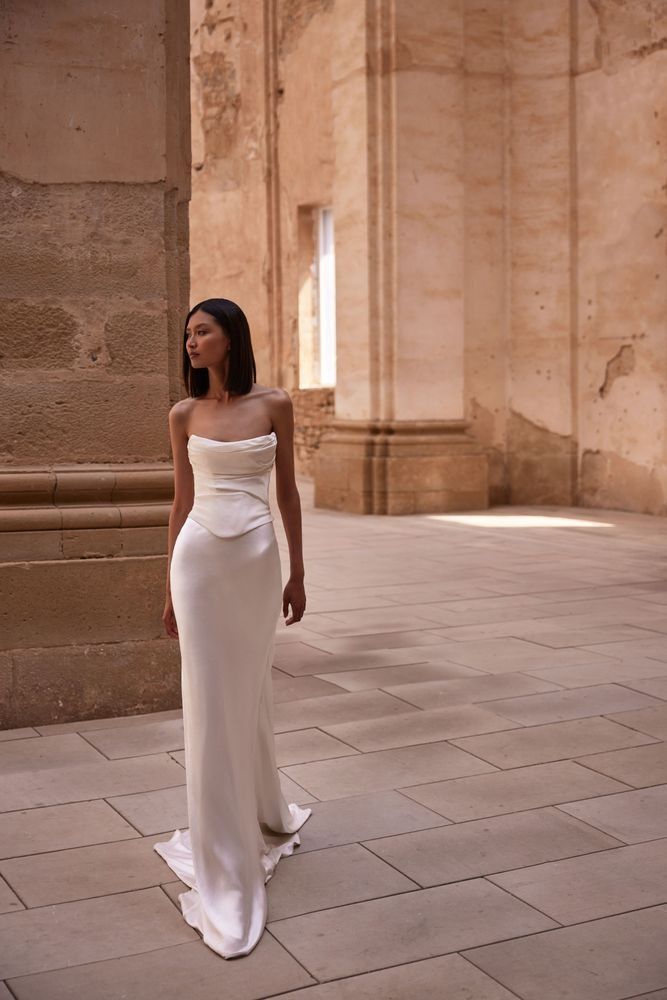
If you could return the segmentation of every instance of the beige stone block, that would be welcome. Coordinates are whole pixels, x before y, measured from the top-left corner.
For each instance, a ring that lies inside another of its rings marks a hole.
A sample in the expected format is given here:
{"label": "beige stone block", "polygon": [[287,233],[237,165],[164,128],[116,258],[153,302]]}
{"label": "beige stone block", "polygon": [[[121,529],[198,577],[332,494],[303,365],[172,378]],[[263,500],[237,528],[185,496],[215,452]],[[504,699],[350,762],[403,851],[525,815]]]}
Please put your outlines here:
{"label": "beige stone block", "polygon": [[363,691],[298,700],[294,702],[285,702],[274,706],[274,731],[278,733],[316,726],[330,725],[343,720],[363,720],[386,716],[402,715],[406,710],[406,704],[381,691]]}
{"label": "beige stone block", "polygon": [[177,642],[166,638],[147,641],[118,642],[58,646],[30,649],[17,649],[12,653],[14,668],[11,678],[10,720],[19,724],[23,721],[41,728],[54,723],[89,719],[93,716],[109,717],[118,712],[130,711],[136,713],[180,707],[180,662]]}
{"label": "beige stone block", "polygon": [[442,707],[463,704],[490,701],[501,695],[512,696],[527,695],[536,692],[558,690],[554,684],[519,673],[508,673],[447,680],[386,686],[387,692],[421,708]]}
{"label": "beige stone block", "polygon": [[[485,709],[527,726],[591,716],[605,715],[618,722],[628,725],[631,717],[654,720],[655,716],[645,714],[656,712],[655,706],[660,704],[658,700],[615,684],[601,685],[586,688],[485,702]],[[625,711],[636,708],[645,710],[641,712]],[[641,728],[638,724],[630,728]],[[635,699],[649,699],[643,702]],[[609,715],[612,711],[620,714]],[[663,710],[667,711],[667,706],[663,706]],[[661,733],[651,733],[657,736]]]}
{"label": "beige stone block", "polygon": [[447,780],[402,789],[401,793],[455,822],[477,819],[482,817],[533,809],[563,802],[573,802],[573,796],[583,799],[605,793],[622,792],[626,786],[612,779],[597,773],[572,761],[562,761],[521,767],[516,769]]}
{"label": "beige stone block", "polygon": [[560,809],[584,821],[615,838],[629,844],[661,838],[667,828],[667,784],[660,786],[617,794],[604,795],[581,802],[569,802],[559,805]]}
{"label": "beige stone block", "polygon": [[277,734],[275,738],[276,759],[279,767],[303,762],[334,758],[353,755],[357,752],[353,747],[316,728],[292,731]]}
{"label": "beige stone block", "polygon": [[333,682],[329,682],[316,676],[291,677],[285,674],[280,676],[274,676],[272,683],[274,704],[299,700],[303,698],[319,697],[331,694],[340,694],[344,686]]}
{"label": "beige stone block", "polygon": [[96,730],[89,730],[86,734],[86,740],[95,747],[108,759],[115,759],[160,753],[183,749],[184,743],[182,717],[178,719],[150,722],[119,728],[107,728]]}
{"label": "beige stone block", "polygon": [[663,740],[667,740],[667,705],[659,705],[656,700],[655,705],[634,711],[619,711],[610,718],[614,721]]}
{"label": "beige stone block", "polygon": [[[636,685],[647,683],[637,678],[667,678],[667,663],[642,657],[632,658],[625,660],[607,658],[598,662],[577,665],[569,667],[554,667],[529,671],[531,675],[570,688],[578,688],[610,682],[617,682],[637,690],[644,690]],[[645,693],[652,694],[651,690]]]}
{"label": "beige stone block", "polygon": [[578,821],[573,822],[563,821],[563,815],[553,808],[548,807],[425,830],[363,842],[367,848],[422,886],[431,886],[509,870],[608,849],[620,845],[617,840]]}
{"label": "beige stone block", "polygon": [[37,726],[35,730],[42,735],[51,735],[59,733],[74,732],[84,733],[108,729],[125,729],[137,726],[141,727],[148,723],[157,723],[172,720],[182,719],[183,713],[181,708],[159,712],[138,713],[130,715],[105,717],[80,720],[66,723],[57,723]]}
{"label": "beige stone block", "polygon": [[323,726],[326,732],[361,751],[371,751],[439,741],[454,737],[515,728],[518,724],[500,718],[491,712],[473,705],[465,705],[417,712],[413,711],[403,715]]}
{"label": "beige stone block", "polygon": [[49,768],[64,768],[71,765],[101,762],[105,758],[77,733],[0,742],[0,773],[7,777],[14,773]]}
{"label": "beige stone block", "polygon": [[478,669],[495,673],[579,664],[589,662],[596,662],[598,656],[589,650],[563,649],[549,649],[525,640],[508,637],[491,640],[476,640],[458,643],[447,652],[450,660]]}
{"label": "beige stone block", "polygon": [[397,689],[400,685],[478,675],[475,671],[457,664],[426,662],[372,669],[367,668],[329,673],[317,674],[319,678],[348,691],[358,691],[393,687]]}
{"label": "beige stone block", "polygon": [[196,931],[188,925],[159,887],[130,891],[91,899],[60,904],[54,907],[42,907],[0,916],[0,975],[5,979],[143,952],[196,940]]}
{"label": "beige stone block", "polygon": [[282,793],[287,800],[302,805],[310,803],[317,800],[315,796],[311,795],[309,791],[303,788],[281,771],[280,774],[280,782]]}
{"label": "beige stone block", "polygon": [[0,874],[13,885],[27,907],[39,907],[149,887],[171,880],[173,873],[153,849],[156,838],[136,838],[116,842],[64,849],[0,861]]}
{"label": "beige stone block", "polygon": [[345,758],[290,766],[284,769],[285,774],[300,784],[309,792],[321,799],[333,799],[385,789],[400,788],[421,783],[493,770],[492,765],[443,742],[367,753]]}
{"label": "beige stone block", "polygon": [[578,923],[634,909],[644,908],[665,902],[667,891],[667,838],[646,843],[620,847],[591,855],[548,863],[514,872],[488,876],[491,881],[563,924]]}
{"label": "beige stone block", "polygon": [[628,749],[620,749],[615,751],[594,753],[580,758],[578,762],[594,770],[609,776],[628,785],[639,788],[667,782],[667,743],[659,742],[654,744]]}
{"label": "beige stone block", "polygon": [[288,863],[278,867],[268,886],[269,920],[280,920],[300,914],[407,891],[416,888],[416,884],[357,843],[309,852],[302,857],[297,853],[290,858]]}
{"label": "beige stone block", "polygon": [[554,927],[551,920],[481,879],[471,879],[459,884],[414,891],[382,899],[363,902],[269,923],[268,929],[306,969],[320,980],[330,980],[414,961],[483,944],[502,936],[521,935]]}
{"label": "beige stone block", "polygon": [[356,842],[374,837],[387,836],[435,826],[446,825],[449,821],[392,789],[328,801],[314,803],[311,816],[301,832],[300,853]]}
{"label": "beige stone block", "polygon": [[31,727],[23,727],[16,729],[10,729],[0,730],[0,742],[3,742],[22,739],[27,739],[34,738],[40,735],[38,731]]}
{"label": "beige stone block", "polygon": [[119,815],[117,811],[103,800],[89,801],[10,812],[0,814],[0,858],[11,858],[95,844],[137,838],[137,831]]}
{"label": "beige stone block", "polygon": [[[19,1000],[69,1000],[77,996],[85,996],[94,982],[95,1000],[118,1000],[119,993],[137,1000],[154,1000],[157,991],[163,1000],[178,1000],[191,993],[195,982],[197,1000],[219,1000],[221,994],[240,1000],[256,1000],[275,991],[302,990],[314,981],[270,934],[264,934],[255,948],[242,962],[224,960],[200,940],[193,940],[138,953],[11,979],[13,992]],[[497,1000],[494,994],[488,1000]]]}
{"label": "beige stone block", "polygon": [[502,768],[515,767],[581,756],[586,753],[600,753],[613,749],[622,749],[654,742],[652,738],[635,732],[602,718],[583,719],[545,724],[505,733],[465,737],[451,741],[458,746]]}
{"label": "beige stone block", "polygon": [[55,767],[14,773],[0,776],[0,802],[4,812],[86,800],[180,785],[185,782],[185,771],[166,754],[160,754],[117,761],[105,761],[101,763],[81,763],[74,767]]}
{"label": "beige stone block", "polygon": [[[54,560],[62,558],[62,535],[60,529],[52,530],[31,531],[27,530],[5,530],[2,535],[3,551],[3,561],[10,562],[29,562],[43,560]],[[60,524],[60,516],[57,520]]]}
{"label": "beige stone block", "polygon": [[458,955],[449,955],[410,963],[323,984],[281,995],[279,1000],[387,1000],[413,996],[425,1000],[464,1000],[468,997],[478,1000],[515,1000],[504,988]]}
{"label": "beige stone block", "polygon": [[661,987],[667,982],[667,972],[664,959],[664,941],[667,928],[667,907],[657,906],[520,938],[467,951],[463,954],[479,968],[526,1000],[560,1000],[563,996],[584,997],[588,1000],[622,1000],[628,996],[638,997],[637,991],[650,991],[644,1000],[663,1000]]}
{"label": "beige stone block", "polygon": [[3,878],[0,877],[0,914],[7,913],[13,913],[25,909],[25,905]]}
{"label": "beige stone block", "polygon": [[143,836],[161,834],[188,827],[188,819],[186,786],[185,784],[148,791],[109,797],[107,802]]}

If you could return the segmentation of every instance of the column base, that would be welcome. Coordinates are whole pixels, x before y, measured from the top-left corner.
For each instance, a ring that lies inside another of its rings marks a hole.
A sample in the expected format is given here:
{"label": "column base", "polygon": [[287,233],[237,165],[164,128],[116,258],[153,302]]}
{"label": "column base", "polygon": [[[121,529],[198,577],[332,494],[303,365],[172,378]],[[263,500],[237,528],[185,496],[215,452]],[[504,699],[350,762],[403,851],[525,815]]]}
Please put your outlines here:
{"label": "column base", "polygon": [[314,465],[314,507],[366,514],[411,514],[488,509],[488,479],[487,458],[482,448],[467,433],[468,423],[464,421],[365,421],[335,420],[322,436]]}

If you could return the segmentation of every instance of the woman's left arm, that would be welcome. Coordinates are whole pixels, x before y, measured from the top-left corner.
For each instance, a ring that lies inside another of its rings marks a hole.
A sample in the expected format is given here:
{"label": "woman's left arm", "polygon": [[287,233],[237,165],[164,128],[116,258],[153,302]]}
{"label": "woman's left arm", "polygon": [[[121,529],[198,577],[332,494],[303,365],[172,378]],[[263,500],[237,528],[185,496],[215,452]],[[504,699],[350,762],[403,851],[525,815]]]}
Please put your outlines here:
{"label": "woman's left arm", "polygon": [[[292,401],[285,389],[275,389],[276,397],[272,410],[272,420],[277,439],[276,462],[276,496],[284,527],[288,545],[290,565],[290,575],[283,592],[283,615],[286,619],[285,625],[289,625],[300,621],[305,611],[306,601],[304,583],[304,567],[302,541],[302,519],[300,498],[295,478],[294,459],[294,418]],[[289,605],[293,610],[291,617],[287,618]]]}

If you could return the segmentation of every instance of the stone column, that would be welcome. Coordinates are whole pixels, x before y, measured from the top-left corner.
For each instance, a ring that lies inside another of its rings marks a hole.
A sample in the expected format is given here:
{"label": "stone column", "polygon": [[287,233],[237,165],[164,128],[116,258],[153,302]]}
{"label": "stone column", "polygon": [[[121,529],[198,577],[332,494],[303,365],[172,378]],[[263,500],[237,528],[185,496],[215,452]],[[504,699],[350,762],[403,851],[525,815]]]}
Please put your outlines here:
{"label": "stone column", "polygon": [[167,523],[173,492],[167,413],[180,395],[181,331],[188,304],[189,265],[187,244],[189,183],[188,8],[175,0],[113,0],[103,5],[76,0],[63,4],[29,4],[7,0],[2,15],[7,44],[4,58],[5,132],[0,153],[2,216],[0,380],[4,405],[0,414],[0,539],[3,563],[0,567],[0,729],[179,706],[178,648],[164,633],[161,619],[165,586]]}
{"label": "stone column", "polygon": [[315,506],[369,513],[411,513],[487,507],[487,459],[469,435],[464,415],[463,351],[464,335],[463,217],[464,173],[463,14],[461,0],[431,0],[417,5],[336,0],[332,62],[335,151],[334,208],[336,251],[337,336],[336,414],[331,428],[321,439],[315,470]]}

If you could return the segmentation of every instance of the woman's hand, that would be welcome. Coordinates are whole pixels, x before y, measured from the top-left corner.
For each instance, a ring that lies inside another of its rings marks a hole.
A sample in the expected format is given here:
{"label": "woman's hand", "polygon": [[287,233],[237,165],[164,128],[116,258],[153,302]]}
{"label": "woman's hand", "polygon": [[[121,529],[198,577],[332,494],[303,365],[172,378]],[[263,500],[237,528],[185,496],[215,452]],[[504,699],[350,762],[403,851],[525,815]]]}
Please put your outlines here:
{"label": "woman's hand", "polygon": [[162,618],[167,634],[169,637],[178,639],[178,634],[177,625],[172,602],[171,595],[167,594]]}
{"label": "woman's hand", "polygon": [[[290,578],[285,587],[283,593],[283,615],[286,619],[285,624],[289,625],[300,621],[304,614],[306,603],[306,598],[303,580],[298,578]],[[291,617],[287,618],[289,604],[292,609]]]}

